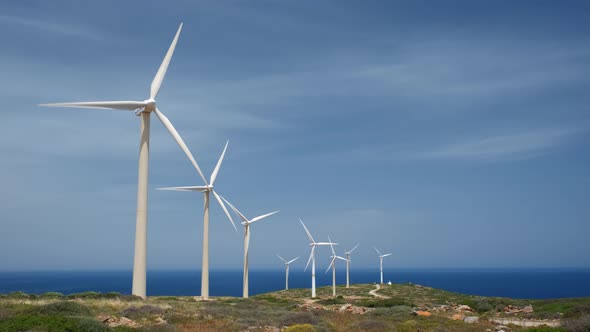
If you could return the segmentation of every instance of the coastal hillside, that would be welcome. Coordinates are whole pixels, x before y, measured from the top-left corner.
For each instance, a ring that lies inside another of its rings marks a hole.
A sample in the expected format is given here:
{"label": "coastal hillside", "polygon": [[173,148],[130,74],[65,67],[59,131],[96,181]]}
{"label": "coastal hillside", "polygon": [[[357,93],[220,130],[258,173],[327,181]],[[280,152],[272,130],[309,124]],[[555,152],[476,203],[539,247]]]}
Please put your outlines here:
{"label": "coastal hillside", "polygon": [[206,302],[194,297],[150,297],[145,300],[132,296],[115,293],[103,293],[89,292],[66,295],[57,293],[27,294],[19,292],[0,295],[0,331],[274,331],[399,331],[506,331],[590,331],[590,298],[532,300],[474,296],[454,293],[413,284],[394,284],[390,285],[360,284],[346,288],[342,286],[336,287],[337,297],[332,297],[332,287],[319,287],[317,299],[310,299],[310,289],[294,289],[262,294],[246,299],[230,297],[216,297]]}

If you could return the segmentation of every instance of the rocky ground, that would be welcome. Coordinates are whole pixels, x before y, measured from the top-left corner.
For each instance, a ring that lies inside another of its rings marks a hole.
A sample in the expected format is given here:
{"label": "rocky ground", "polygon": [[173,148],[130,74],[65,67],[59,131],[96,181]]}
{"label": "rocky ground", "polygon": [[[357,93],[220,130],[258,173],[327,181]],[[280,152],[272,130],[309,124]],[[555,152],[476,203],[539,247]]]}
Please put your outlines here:
{"label": "rocky ground", "polygon": [[337,288],[337,297],[331,297],[331,287],[318,288],[318,299],[309,299],[310,289],[296,289],[258,295],[248,299],[220,297],[205,302],[193,297],[151,297],[146,300],[114,293],[101,294],[90,292],[65,296],[55,293],[32,295],[20,293],[0,295],[0,331],[226,331],[434,331],[438,332],[449,331],[590,331],[590,298],[543,300],[526,300],[472,296],[409,284],[375,285],[364,284]]}

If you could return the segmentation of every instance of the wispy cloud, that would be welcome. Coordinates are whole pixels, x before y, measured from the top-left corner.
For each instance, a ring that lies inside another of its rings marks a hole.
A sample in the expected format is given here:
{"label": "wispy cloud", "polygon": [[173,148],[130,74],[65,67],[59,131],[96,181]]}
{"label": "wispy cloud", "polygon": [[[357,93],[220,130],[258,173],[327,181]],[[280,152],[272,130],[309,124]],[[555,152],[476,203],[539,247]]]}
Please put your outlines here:
{"label": "wispy cloud", "polygon": [[102,37],[98,32],[81,27],[62,23],[45,21],[31,18],[4,15],[0,15],[0,25],[16,26],[15,25],[22,27],[30,28],[47,32],[86,38],[97,40],[103,39]]}
{"label": "wispy cloud", "polygon": [[415,159],[444,159],[453,160],[476,161],[517,160],[528,159],[548,153],[572,138],[572,136],[581,130],[577,128],[558,128],[556,129],[546,129],[507,134],[480,138],[465,142],[455,143],[424,152],[415,154]]}

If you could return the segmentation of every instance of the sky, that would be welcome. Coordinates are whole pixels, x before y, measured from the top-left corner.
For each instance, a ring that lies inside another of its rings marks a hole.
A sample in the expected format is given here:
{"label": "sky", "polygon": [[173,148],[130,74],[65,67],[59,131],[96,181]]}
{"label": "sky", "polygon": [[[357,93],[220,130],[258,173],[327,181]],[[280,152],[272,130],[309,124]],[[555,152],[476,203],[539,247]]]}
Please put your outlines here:
{"label": "sky", "polygon": [[[373,247],[393,255],[385,260],[386,269],[407,268],[590,267],[590,188],[590,4],[586,1],[232,1],[99,1],[0,1],[0,115],[0,270],[131,270],[133,261],[140,119],[131,112],[37,107],[41,103],[101,100],[143,100],[180,22],[185,24],[158,99],[158,106],[179,130],[207,176],[212,172],[226,140],[231,141],[216,184],[216,189],[250,218],[277,209],[279,213],[251,226],[250,269],[283,269],[275,253],[287,258],[302,256],[296,268],[302,268],[309,253],[308,240],[298,220],[302,219],[318,241],[335,240],[339,255],[359,243],[351,264],[362,268],[379,266]],[[152,116],[149,192],[148,269],[200,269],[202,238],[202,194],[196,193],[157,191],[160,187],[202,185],[193,167],[159,121]],[[236,232],[215,202],[211,202],[210,263],[212,269],[241,269],[243,256],[243,227]],[[322,247],[317,256],[320,268],[328,265],[330,251]]]}

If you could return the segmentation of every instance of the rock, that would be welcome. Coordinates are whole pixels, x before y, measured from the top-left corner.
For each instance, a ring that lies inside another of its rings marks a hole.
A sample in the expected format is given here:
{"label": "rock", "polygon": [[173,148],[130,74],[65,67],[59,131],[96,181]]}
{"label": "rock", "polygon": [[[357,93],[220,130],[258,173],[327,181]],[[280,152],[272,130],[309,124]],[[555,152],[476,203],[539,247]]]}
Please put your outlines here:
{"label": "rock", "polygon": [[341,312],[348,311],[352,306],[352,305],[347,303],[347,304],[342,305],[342,306],[337,310]]}
{"label": "rock", "polygon": [[504,325],[497,325],[496,327],[495,325],[495,330],[499,332],[500,331],[506,331],[510,329],[510,328]]}
{"label": "rock", "polygon": [[524,307],[522,311],[524,313],[533,313],[534,309],[533,311],[533,307],[532,305],[528,305]]}
{"label": "rock", "polygon": [[102,319],[102,322],[106,324],[107,326],[112,327],[124,326],[134,328],[139,328],[140,326],[139,324],[132,320],[125,317],[122,317],[118,318],[114,316],[111,316],[105,319]]}
{"label": "rock", "polygon": [[479,317],[475,316],[468,316],[463,319],[464,322],[468,324],[474,324],[479,322]]}
{"label": "rock", "polygon": [[470,307],[467,305],[460,305],[455,309],[458,311],[468,311],[473,312],[474,310]]}
{"label": "rock", "polygon": [[157,317],[155,320],[155,322],[157,325],[166,324],[167,324],[167,321],[165,320],[161,317]]}
{"label": "rock", "polygon": [[463,320],[465,316],[463,314],[459,313],[458,314],[454,314],[451,318],[453,320]]}
{"label": "rock", "polygon": [[427,311],[419,310],[413,312],[415,313],[415,314],[419,316],[423,316],[427,317],[431,316],[431,313]]}

